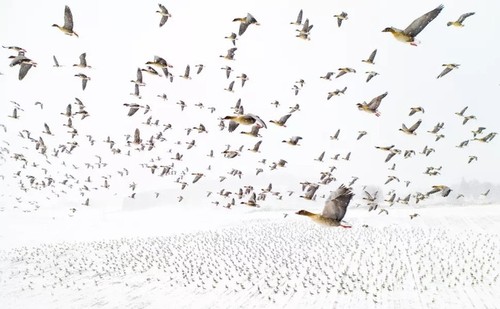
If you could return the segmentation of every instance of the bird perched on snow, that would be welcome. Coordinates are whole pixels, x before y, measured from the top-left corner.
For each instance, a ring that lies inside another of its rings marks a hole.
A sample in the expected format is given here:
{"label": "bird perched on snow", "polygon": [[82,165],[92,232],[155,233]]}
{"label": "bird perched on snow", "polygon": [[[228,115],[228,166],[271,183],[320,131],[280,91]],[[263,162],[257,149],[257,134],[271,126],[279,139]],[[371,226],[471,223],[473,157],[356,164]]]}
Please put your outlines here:
{"label": "bird perched on snow", "polygon": [[470,13],[465,13],[460,16],[457,21],[451,21],[447,23],[447,26],[464,27],[463,23],[466,18],[471,16],[475,14],[475,12],[468,12]]}
{"label": "bird perched on snow", "polygon": [[385,28],[382,32],[390,32],[397,40],[402,42],[409,43],[414,46],[416,46],[417,42],[415,38],[430,22],[436,18],[444,7],[445,6],[441,5],[436,8],[426,13],[413,21],[408,27],[403,30],[393,27],[389,27]]}
{"label": "bird perched on snow", "polygon": [[445,67],[441,73],[437,76],[437,80],[438,79],[442,77],[447,74],[454,69],[458,68],[461,65],[459,64],[455,64],[452,63],[448,64],[442,64],[444,65],[441,65]]}
{"label": "bird perched on snow", "polygon": [[314,221],[321,224],[331,226],[340,226],[344,228],[350,228],[351,226],[344,225],[341,223],[346,213],[347,208],[354,194],[352,193],[351,189],[341,185],[336,191],[332,192],[330,196],[327,200],[324,207],[323,212],[319,214],[312,213],[306,210],[301,210],[295,213],[297,214],[306,216],[310,218]]}

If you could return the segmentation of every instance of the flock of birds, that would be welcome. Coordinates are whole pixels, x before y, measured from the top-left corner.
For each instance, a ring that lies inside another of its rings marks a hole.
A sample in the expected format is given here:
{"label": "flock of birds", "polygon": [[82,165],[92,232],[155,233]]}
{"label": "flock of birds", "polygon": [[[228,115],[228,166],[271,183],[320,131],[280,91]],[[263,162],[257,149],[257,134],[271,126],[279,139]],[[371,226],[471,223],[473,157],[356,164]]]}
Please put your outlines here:
{"label": "flock of birds", "polygon": [[[215,230],[146,238],[126,238],[85,242],[67,242],[14,248],[4,253],[3,258],[10,263],[9,270],[1,277],[0,286],[8,295],[43,304],[44,300],[37,296],[51,293],[55,296],[51,306],[62,307],[66,305],[63,299],[71,299],[71,304],[79,307],[102,306],[115,306],[113,298],[103,297],[103,292],[113,293],[116,299],[127,299],[128,307],[141,302],[143,307],[154,298],[169,302],[168,297],[179,296],[178,306],[185,302],[194,305],[188,301],[201,297],[203,301],[201,307],[224,307],[232,295],[246,295],[231,302],[233,307],[246,302],[248,296],[254,305],[262,301],[263,308],[286,301],[287,306],[295,300],[328,297],[325,301],[331,305],[332,295],[340,302],[344,296],[348,303],[355,299],[357,304],[366,300],[368,307],[390,303],[386,295],[401,295],[399,300],[428,308],[441,308],[451,302],[441,294],[448,290],[465,289],[472,295],[477,294],[487,298],[489,291],[500,284],[498,238],[491,234],[463,233],[458,236],[444,229],[409,228],[402,231],[396,228],[332,229],[310,224],[297,219],[274,222],[260,222],[257,229],[253,223]],[[475,297],[462,295],[450,301],[457,307],[469,307],[476,304]],[[203,298],[203,295],[220,295],[220,297]]]}
{"label": "flock of birds", "polygon": [[[238,134],[237,128],[246,126],[251,128],[240,133],[259,139],[253,147],[226,145],[225,149],[208,149],[204,153],[197,146],[197,139],[188,137],[188,141],[172,141],[168,131],[180,131],[170,123],[164,123],[160,116],[155,114],[155,102],[142,103],[142,93],[147,86],[143,74],[158,78],[165,78],[165,83],[175,84],[177,79],[190,80],[204,73],[205,64],[197,64],[195,75],[188,64],[180,75],[174,74],[174,65],[161,56],[154,56],[135,71],[135,77],[132,81],[134,102],[124,104],[123,117],[148,117],[144,122],[139,118],[136,129],[125,136],[125,141],[109,136],[95,137],[86,133],[86,125],[93,103],[85,104],[82,99],[77,98],[60,112],[67,132],[66,136],[55,136],[53,128],[54,124],[44,123],[43,130],[24,130],[12,133],[9,128],[14,121],[23,122],[24,105],[12,100],[12,113],[1,124],[4,136],[9,136],[0,149],[0,159],[6,164],[20,166],[13,175],[1,175],[3,182],[16,183],[17,187],[12,192],[2,192],[2,197],[14,196],[19,205],[30,205],[29,212],[39,209],[41,200],[30,200],[30,192],[41,192],[50,203],[64,196],[81,195],[81,206],[92,207],[94,191],[113,191],[113,187],[119,186],[127,179],[130,190],[127,197],[133,199],[141,185],[133,167],[116,167],[111,160],[104,159],[110,154],[117,156],[129,156],[132,165],[139,165],[161,179],[169,176],[179,187],[178,201],[182,202],[186,188],[207,178],[217,179],[222,182],[230,177],[244,180],[246,175],[241,168],[232,167],[225,175],[215,175],[216,167],[209,164],[205,171],[193,171],[181,165],[185,152],[197,152],[197,161],[220,156],[229,159],[248,156],[247,152],[260,153],[262,144],[265,140],[260,133],[270,126],[287,127],[288,120],[301,112],[300,105],[291,106],[288,112],[278,119],[266,121],[264,117],[246,111],[240,98],[225,116],[217,118],[214,113],[220,106],[206,106],[200,102],[193,106],[207,111],[206,123],[183,128],[189,137],[195,131],[199,137],[217,127],[228,134]],[[317,189],[337,181],[334,172],[337,166],[328,166],[318,175],[297,185],[303,191],[294,195],[307,200],[314,200],[318,197],[326,199],[325,209],[320,216],[304,210],[296,213],[335,225],[340,225],[354,191],[353,185],[360,177],[354,176],[343,184],[327,198],[327,194],[317,195]],[[230,209],[240,204],[259,208],[270,194],[279,199],[292,196],[297,189],[291,188],[286,192],[274,191],[272,183],[260,189],[249,183],[236,189],[219,188],[217,193],[223,200],[216,200],[211,203]],[[379,205],[408,204],[412,198],[416,204],[437,193],[446,198],[454,189],[442,184],[431,184],[426,192],[412,192],[403,197],[394,189],[390,190],[382,203],[377,191],[370,191],[367,185],[361,184],[359,192],[370,210],[377,210]],[[244,40],[244,34],[261,24],[251,13],[232,21],[239,24],[238,31],[224,37],[233,45],[220,57],[226,65],[221,68],[228,80],[235,73],[229,64],[236,61],[237,42]],[[390,33],[399,41],[418,46],[417,36],[444,10],[441,5],[419,17],[403,30],[393,27],[387,27],[382,31]],[[37,62],[28,57],[26,49],[16,46],[2,46],[12,53],[10,67],[19,66],[18,80],[26,79],[29,71],[37,66]],[[402,154],[405,159],[418,155],[414,149],[402,150],[394,145],[375,145],[376,149],[388,153],[385,162],[390,162],[389,171],[397,171],[393,158]],[[384,98],[390,94],[386,91],[367,102],[357,103],[358,110],[380,117]],[[497,134],[481,126],[473,131],[473,136],[456,146],[463,149],[469,142],[490,143]],[[299,27],[297,37],[308,41],[314,28],[310,19],[303,20],[303,9],[290,24]],[[52,25],[66,35],[78,38],[71,8],[67,5],[64,10],[64,25]],[[265,175],[269,171],[284,167],[294,168],[284,159],[279,159],[267,166],[267,158],[262,158],[255,167],[255,175]],[[159,27],[167,27],[171,12],[163,5],[159,4],[156,13],[160,15]],[[328,72],[320,79],[329,80],[357,72],[354,68],[342,67],[337,73]],[[421,118],[413,123],[401,125],[400,131],[409,135],[416,135],[422,123]],[[282,141],[294,148],[289,151],[299,151],[303,136],[294,135]],[[90,72],[92,67],[87,63],[87,54],[83,52],[73,67]],[[91,81],[91,73],[76,73],[75,77],[81,79],[81,89],[85,92]],[[445,137],[442,131],[445,123],[438,123],[429,133],[434,134],[436,142]],[[88,153],[89,161],[69,163],[74,152]],[[456,112],[465,125],[477,117],[466,113],[469,107]],[[455,21],[448,22],[448,26],[463,27],[465,19],[475,14],[471,12],[462,15]],[[291,87],[295,95],[299,96],[306,83],[305,79],[300,79]],[[443,63],[444,69],[436,78],[442,78],[460,65]],[[350,21],[346,12],[334,15],[339,28],[345,23]],[[133,159],[139,153],[152,153],[147,163],[140,163]],[[430,176],[440,175],[442,166],[426,168],[424,173]],[[374,66],[377,53],[377,48],[362,62]],[[327,100],[344,94],[348,87],[327,93]],[[409,116],[426,113],[423,106],[416,106],[409,111]],[[400,182],[400,178],[393,174],[383,180],[384,184]],[[247,74],[242,73],[235,78],[241,80],[241,89],[250,79]],[[96,144],[104,145],[108,150],[107,154],[94,152]],[[420,154],[427,157],[436,150],[426,145]],[[343,156],[336,154],[332,159],[350,161],[350,152]],[[370,82],[379,73],[369,70],[366,82]],[[183,111],[191,106],[182,100],[176,103]],[[315,160],[321,163],[327,160],[324,150]],[[224,90],[235,93],[235,79]],[[338,141],[340,132],[339,128],[329,139]],[[360,131],[356,141],[361,142],[367,131]],[[156,95],[163,101],[169,101],[166,93]],[[62,67],[54,55],[54,70]],[[80,207],[71,207],[68,215],[74,215]],[[469,164],[477,160],[477,156],[471,155],[468,159]],[[252,158],[246,158],[245,168],[251,166]],[[13,144],[22,145],[22,150],[17,149],[13,152]],[[216,196],[211,189],[207,194],[207,199]],[[381,207],[379,213],[389,213],[386,207]],[[43,109],[44,103],[36,101],[35,105]],[[155,132],[148,136],[144,133],[152,128]],[[117,174],[124,180],[113,181]],[[271,103],[278,108],[281,104],[276,101]],[[405,180],[406,187],[410,186],[411,180]],[[153,194],[157,199],[161,193],[157,191]],[[231,165],[231,161],[226,161],[224,168]],[[456,198],[464,197],[458,191]],[[167,150],[169,158],[164,157]]]}

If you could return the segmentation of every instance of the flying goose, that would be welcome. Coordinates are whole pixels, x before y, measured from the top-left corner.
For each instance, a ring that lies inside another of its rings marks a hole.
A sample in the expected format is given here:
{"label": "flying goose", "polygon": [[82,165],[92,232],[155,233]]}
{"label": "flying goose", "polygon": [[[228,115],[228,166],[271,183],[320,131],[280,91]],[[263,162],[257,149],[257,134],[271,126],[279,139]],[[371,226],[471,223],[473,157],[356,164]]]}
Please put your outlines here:
{"label": "flying goose", "polygon": [[52,26],[57,28],[67,35],[71,36],[75,35],[74,36],[78,37],[77,33],[73,31],[73,20],[72,13],[68,5],[65,6],[64,17],[64,25],[62,26],[56,25],[58,24],[53,24]]}
{"label": "flying goose", "polygon": [[408,27],[403,30],[393,27],[389,27],[385,28],[382,32],[389,32],[399,41],[409,43],[414,46],[418,45],[417,44],[416,37],[430,22],[436,18],[444,7],[443,5],[439,5],[438,7],[426,13],[413,21]]}
{"label": "flying goose", "polygon": [[309,217],[314,221],[321,224],[331,226],[340,226],[344,228],[350,228],[351,226],[344,225],[341,223],[346,213],[347,208],[354,194],[352,193],[351,189],[341,185],[338,189],[331,193],[325,204],[322,214],[315,214],[310,212],[306,210],[301,210],[295,213]]}

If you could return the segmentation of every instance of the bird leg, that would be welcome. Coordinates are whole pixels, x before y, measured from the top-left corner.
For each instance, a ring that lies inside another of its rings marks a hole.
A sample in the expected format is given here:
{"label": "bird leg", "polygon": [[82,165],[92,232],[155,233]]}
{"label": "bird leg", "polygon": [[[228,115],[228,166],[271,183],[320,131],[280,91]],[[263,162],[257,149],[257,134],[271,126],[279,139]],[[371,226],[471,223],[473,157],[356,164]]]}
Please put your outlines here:
{"label": "bird leg", "polygon": [[343,228],[352,228],[352,226],[344,225],[340,224],[339,226]]}
{"label": "bird leg", "polygon": [[380,117],[381,113],[377,111],[375,114],[377,117]]}

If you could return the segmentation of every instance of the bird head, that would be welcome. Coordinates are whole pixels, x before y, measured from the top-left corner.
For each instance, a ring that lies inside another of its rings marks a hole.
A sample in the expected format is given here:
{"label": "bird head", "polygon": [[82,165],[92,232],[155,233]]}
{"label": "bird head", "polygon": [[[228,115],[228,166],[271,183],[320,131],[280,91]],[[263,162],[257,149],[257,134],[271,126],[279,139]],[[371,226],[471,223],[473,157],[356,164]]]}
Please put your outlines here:
{"label": "bird head", "polygon": [[384,32],[389,32],[393,33],[394,32],[394,28],[392,27],[387,27],[381,31]]}
{"label": "bird head", "polygon": [[310,212],[305,210],[299,210],[299,211],[294,214],[297,214],[299,215],[310,216],[314,214]]}
{"label": "bird head", "polygon": [[447,26],[451,26],[453,23],[454,22],[447,22]]}

